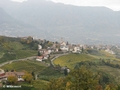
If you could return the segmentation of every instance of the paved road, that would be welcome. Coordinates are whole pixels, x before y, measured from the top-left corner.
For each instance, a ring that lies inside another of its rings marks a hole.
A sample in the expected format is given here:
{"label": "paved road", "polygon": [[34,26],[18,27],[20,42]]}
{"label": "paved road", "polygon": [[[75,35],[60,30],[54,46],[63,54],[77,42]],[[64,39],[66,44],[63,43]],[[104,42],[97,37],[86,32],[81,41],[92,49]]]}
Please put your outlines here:
{"label": "paved road", "polygon": [[28,57],[23,59],[19,59],[13,60],[6,62],[0,64],[0,67],[5,66],[3,65],[9,64],[13,62],[22,61],[29,60],[31,60],[37,57],[35,56],[31,56],[33,57]]}
{"label": "paved road", "polygon": [[[13,60],[6,62],[0,64],[0,68],[1,67],[7,64],[11,64],[9,63],[20,61],[31,60],[37,57],[35,56],[31,56],[33,57],[28,57],[23,59],[19,59]],[[52,60],[51,58],[51,63],[54,67],[55,66],[53,62],[55,59],[61,56],[69,54],[70,53],[65,53],[63,54],[56,54],[56,55]]]}

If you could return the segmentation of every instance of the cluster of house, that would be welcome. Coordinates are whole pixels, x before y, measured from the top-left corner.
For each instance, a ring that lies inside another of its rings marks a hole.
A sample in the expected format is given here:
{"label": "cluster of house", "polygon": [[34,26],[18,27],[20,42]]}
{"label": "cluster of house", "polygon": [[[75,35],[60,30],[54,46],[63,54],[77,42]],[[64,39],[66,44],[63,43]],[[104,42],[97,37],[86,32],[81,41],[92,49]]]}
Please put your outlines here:
{"label": "cluster of house", "polygon": [[56,43],[58,44],[54,43],[53,46],[49,47],[46,49],[42,49],[42,46],[40,45],[38,45],[38,50],[42,55],[41,56],[37,56],[36,59],[38,61],[42,61],[48,59],[51,53],[62,52],[64,53],[65,52],[80,53],[82,52],[82,49],[90,49],[103,50],[111,54],[115,54],[114,50],[113,52],[111,48],[114,46],[110,45],[86,45],[76,44],[78,45],[74,44],[68,44],[67,42],[61,41],[61,43]]}
{"label": "cluster of house", "polygon": [[48,59],[51,52],[55,51],[54,50],[50,48],[46,49],[42,49],[42,46],[40,45],[38,45],[38,51],[41,55],[36,57],[37,62],[38,61],[42,61]]}
{"label": "cluster of house", "polygon": [[17,81],[24,81],[23,76],[26,74],[23,72],[4,72],[4,70],[0,69],[0,81],[7,81],[8,77],[11,76],[15,76],[17,79]]}
{"label": "cluster of house", "polygon": [[63,42],[56,44],[54,43],[52,47],[48,47],[47,49],[42,49],[42,46],[40,45],[38,45],[38,50],[41,55],[36,57],[37,62],[38,61],[42,61],[48,59],[51,53],[56,53],[63,52],[61,53],[67,52],[80,53],[81,52],[81,48],[84,46],[80,45],[75,45],[67,44],[67,43],[63,41]]}
{"label": "cluster of house", "polygon": [[111,54],[115,54],[115,52],[114,52],[110,49],[106,49],[105,51]]}
{"label": "cluster of house", "polygon": [[105,46],[101,45],[97,45],[99,46],[92,46],[91,50],[92,49],[103,50],[108,53],[112,54],[116,54],[115,53],[112,49],[113,46],[111,45],[103,45]]}

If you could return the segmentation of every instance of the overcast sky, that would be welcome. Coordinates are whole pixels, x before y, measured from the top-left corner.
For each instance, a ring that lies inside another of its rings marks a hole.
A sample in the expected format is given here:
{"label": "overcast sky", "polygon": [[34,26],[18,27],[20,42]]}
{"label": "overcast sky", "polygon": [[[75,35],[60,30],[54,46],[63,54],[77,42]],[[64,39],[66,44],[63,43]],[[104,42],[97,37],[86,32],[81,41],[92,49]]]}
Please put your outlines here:
{"label": "overcast sky", "polygon": [[[120,12],[120,0],[46,0],[49,1],[53,1],[57,3],[58,2],[60,2],[66,4],[70,4],[80,6],[105,6],[114,10],[117,11],[119,10]],[[28,1],[26,0],[11,0],[14,1],[20,1],[18,2]]]}

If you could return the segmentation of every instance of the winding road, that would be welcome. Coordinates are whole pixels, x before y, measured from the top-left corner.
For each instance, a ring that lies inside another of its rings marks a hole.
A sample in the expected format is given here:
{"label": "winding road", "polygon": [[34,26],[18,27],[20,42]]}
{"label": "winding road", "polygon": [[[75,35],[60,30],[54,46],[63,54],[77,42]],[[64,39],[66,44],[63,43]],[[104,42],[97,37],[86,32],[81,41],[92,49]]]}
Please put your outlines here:
{"label": "winding road", "polygon": [[[8,64],[19,61],[31,60],[36,58],[36,56],[32,56],[30,57],[29,57],[22,59],[11,60],[0,64],[0,68],[1,67],[5,65]],[[51,58],[51,63],[54,67],[55,66],[53,62],[55,59],[61,56],[69,54],[70,53],[65,53],[63,54],[56,54],[54,58],[52,60]]]}
{"label": "winding road", "polygon": [[63,54],[57,54],[52,60],[51,58],[51,63],[54,67],[55,66],[53,62],[55,59],[59,57],[64,55],[68,55],[70,53],[65,53]]}
{"label": "winding road", "polygon": [[0,68],[1,67],[7,64],[11,64],[9,63],[20,61],[31,60],[37,57],[35,56],[31,56],[33,57],[29,57],[22,59],[18,59],[5,62],[0,64]]}

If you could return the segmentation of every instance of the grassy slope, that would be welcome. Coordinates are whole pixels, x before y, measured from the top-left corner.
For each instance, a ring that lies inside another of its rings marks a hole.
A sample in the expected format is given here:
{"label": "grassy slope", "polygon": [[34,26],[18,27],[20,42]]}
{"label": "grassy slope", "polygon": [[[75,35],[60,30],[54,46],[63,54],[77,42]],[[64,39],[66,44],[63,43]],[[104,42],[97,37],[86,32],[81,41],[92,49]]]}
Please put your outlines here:
{"label": "grassy slope", "polygon": [[102,71],[109,74],[114,77],[114,80],[119,83],[120,83],[120,75],[119,77],[120,73],[120,69],[114,68],[107,66],[98,66],[97,69],[98,70]]}
{"label": "grassy slope", "polygon": [[43,64],[39,62],[37,62],[30,60],[32,61],[26,60],[28,61],[23,61],[13,62],[13,63],[2,66],[1,68],[5,70],[10,70],[23,71],[24,70],[30,72],[34,71],[35,73],[39,73],[40,72],[47,67]]}
{"label": "grassy slope", "polygon": [[4,54],[3,52],[0,52],[0,58],[2,58]]}
{"label": "grassy slope", "polygon": [[38,90],[46,90],[47,84],[50,82],[42,80],[36,80],[38,81],[33,81],[33,86]]}
{"label": "grassy slope", "polygon": [[11,42],[10,41],[9,46],[15,50],[20,50],[20,49],[24,48],[24,44],[23,46],[20,42]]}
{"label": "grassy slope", "polygon": [[55,65],[60,64],[62,66],[68,66],[70,68],[74,68],[74,65],[79,62],[82,61],[91,60],[89,61],[94,60],[96,60],[101,58],[102,59],[110,59],[114,61],[113,63],[120,63],[120,59],[115,58],[115,55],[113,55],[104,51],[100,51],[98,52],[99,54],[96,53],[94,56],[93,52],[91,55],[91,53],[87,54],[71,54],[63,56],[62,56],[54,60],[54,64],[57,64]]}
{"label": "grassy slope", "polygon": [[[95,54],[97,55],[89,54],[85,54],[87,55],[83,54],[79,55],[80,54],[76,55],[78,54],[74,55],[76,54],[71,54],[64,56],[62,56],[58,58],[55,60],[54,59],[54,64],[57,64],[55,65],[60,64],[62,66],[68,66],[69,68],[73,68],[75,64],[81,61],[90,60],[95,60],[96,62],[99,61],[100,57],[102,59],[111,59],[111,63],[118,64],[120,65],[120,60],[115,58],[115,55],[110,54],[104,51],[100,51],[99,53],[101,53],[99,55]],[[118,83],[120,83],[120,75],[119,77],[120,73],[120,69],[114,68],[109,66],[103,65],[104,66],[91,67],[92,70],[96,72],[99,71],[105,72],[105,73],[109,74],[114,77],[114,80]]]}
{"label": "grassy slope", "polygon": [[[31,60],[26,60],[28,61],[23,61],[13,62],[13,63],[2,66],[1,68],[5,70],[9,70],[22,71],[24,70],[28,72],[33,72],[34,70],[35,74],[39,75],[39,76],[38,80],[33,81],[32,84],[37,90],[41,90],[46,88],[47,84],[48,83],[49,83],[48,79],[49,80],[53,78],[58,78],[62,76],[63,76],[63,74],[57,71],[56,71],[53,69],[49,67],[48,67],[43,63],[41,63],[37,61]],[[31,84],[26,84],[22,83],[19,85],[28,86]]]}
{"label": "grassy slope", "polygon": [[47,67],[47,68],[40,72],[39,77],[40,79],[48,81],[51,79],[55,78],[64,77],[64,74],[59,71],[55,70],[51,67]]}
{"label": "grassy slope", "polygon": [[12,53],[14,54],[8,53],[8,52],[3,55],[0,59],[0,63],[6,62],[12,60],[20,59],[29,57],[34,56],[38,55],[37,54],[37,51],[31,50],[17,50],[13,52]]}
{"label": "grassy slope", "polygon": [[19,59],[29,57],[36,55],[35,56],[37,55],[37,51],[31,50],[17,50],[16,52],[15,50],[16,56],[16,58]]}
{"label": "grassy slope", "polygon": [[95,58],[86,54],[71,54],[63,56],[62,56],[54,60],[54,64],[58,65],[59,64],[62,66],[66,66],[70,68],[74,68],[75,64],[81,61],[91,60],[95,60]]}
{"label": "grassy slope", "polygon": [[[36,56],[38,52],[36,51],[38,50],[31,50],[33,49],[29,50],[31,49],[27,48],[29,45],[25,45],[20,43],[21,42],[14,41],[12,41],[8,43],[8,46],[12,49],[8,51],[0,51],[0,63],[12,60],[26,58],[26,57],[30,57],[35,55]],[[25,50],[22,49],[26,48]],[[9,56],[8,54],[9,52]]]}

